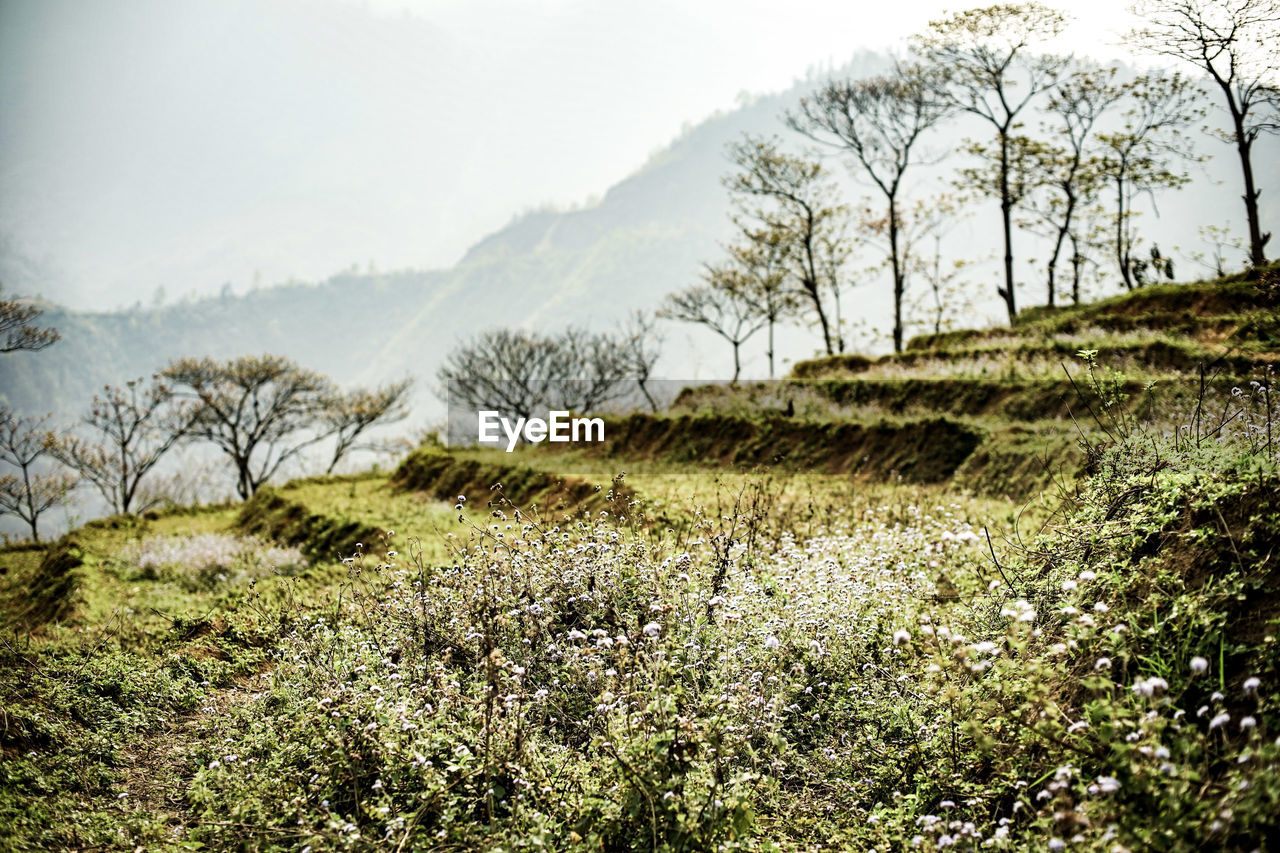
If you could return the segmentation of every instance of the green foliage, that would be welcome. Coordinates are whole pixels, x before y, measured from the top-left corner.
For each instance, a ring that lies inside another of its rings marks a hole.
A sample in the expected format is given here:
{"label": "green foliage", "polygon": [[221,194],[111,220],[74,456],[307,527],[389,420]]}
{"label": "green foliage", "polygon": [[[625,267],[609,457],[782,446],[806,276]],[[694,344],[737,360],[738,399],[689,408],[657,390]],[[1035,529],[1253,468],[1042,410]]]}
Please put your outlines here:
{"label": "green foliage", "polygon": [[352,520],[316,513],[302,503],[290,500],[273,488],[262,488],[244,504],[237,519],[237,526],[246,533],[263,536],[286,544],[299,546],[310,558],[322,560],[332,560],[353,552],[366,542],[371,548],[383,535],[381,530]]}

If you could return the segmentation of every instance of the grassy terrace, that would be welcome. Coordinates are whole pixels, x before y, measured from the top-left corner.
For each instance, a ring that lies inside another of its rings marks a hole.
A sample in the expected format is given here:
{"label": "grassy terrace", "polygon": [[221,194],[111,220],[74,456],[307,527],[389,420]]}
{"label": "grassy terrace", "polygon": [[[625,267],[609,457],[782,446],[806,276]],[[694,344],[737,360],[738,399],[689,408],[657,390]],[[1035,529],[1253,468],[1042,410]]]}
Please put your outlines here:
{"label": "grassy terrace", "polygon": [[[1279,815],[1280,525],[1277,403],[1258,386],[1218,378],[1207,397],[1145,397],[1148,378],[1173,379],[1182,368],[1118,377],[1111,357],[1173,313],[1205,318],[1187,345],[1267,363],[1276,346],[1258,334],[1236,350],[1228,322],[1261,330],[1269,321],[1251,281],[1151,289],[1095,306],[1029,314],[1011,333],[986,330],[915,344],[910,383],[838,362],[808,363],[789,383],[690,390],[670,413],[611,421],[606,445],[572,452],[417,449],[391,474],[306,479],[266,489],[245,505],[191,508],[90,522],[47,549],[26,546],[0,551],[0,849],[624,850],[1267,849]],[[967,383],[930,365],[979,349],[1010,365],[1041,338],[1043,352],[1063,347],[1080,389],[1057,377]],[[1101,349],[1092,377],[1073,347]]]}

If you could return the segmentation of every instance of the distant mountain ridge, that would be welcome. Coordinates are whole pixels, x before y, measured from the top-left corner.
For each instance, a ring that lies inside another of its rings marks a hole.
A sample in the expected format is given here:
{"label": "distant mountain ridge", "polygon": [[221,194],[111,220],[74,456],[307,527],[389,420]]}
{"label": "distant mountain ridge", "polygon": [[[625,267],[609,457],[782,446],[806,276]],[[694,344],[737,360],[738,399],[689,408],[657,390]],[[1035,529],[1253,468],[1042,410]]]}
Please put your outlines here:
{"label": "distant mountain ridge", "polygon": [[430,388],[435,366],[458,340],[491,325],[563,326],[572,323],[609,325],[633,308],[653,308],[664,294],[688,282],[729,234],[721,176],[726,170],[724,144],[744,132],[766,133],[777,129],[777,114],[796,94],[764,96],[730,113],[714,116],[688,131],[630,177],[610,189],[595,206],[569,211],[540,210],[527,213],[475,244],[460,263],[450,270],[379,273],[342,272],[320,283],[294,283],[223,296],[113,312],[84,312],[50,304],[41,321],[60,329],[64,340],[44,352],[0,355],[0,396],[25,413],[52,411],[63,420],[76,417],[102,385],[149,374],[173,358],[188,355],[230,356],[268,351],[279,353],[346,383],[375,383],[410,375],[419,378],[419,403],[438,406]]}
{"label": "distant mountain ridge", "polygon": [[[636,308],[655,309],[664,295],[695,280],[702,263],[714,259],[731,233],[722,177],[729,169],[725,145],[745,133],[778,134],[800,146],[778,118],[817,82],[805,80],[788,91],[760,97],[694,126],[589,207],[566,211],[538,210],[523,214],[477,243],[449,270],[380,273],[348,271],[314,284],[292,283],[246,293],[117,312],[91,313],[50,305],[43,320],[61,331],[65,340],[44,352],[0,355],[0,397],[25,413],[52,411],[64,421],[78,416],[101,385],[149,374],[174,357],[276,352],[345,383],[371,384],[411,376],[418,378],[417,405],[424,418],[441,407],[432,389],[436,367],[455,343],[488,326],[514,326],[549,329],[577,323],[605,329]],[[1162,218],[1142,223],[1167,252],[1172,242],[1192,243],[1197,225],[1238,220],[1237,166],[1228,147],[1206,140],[1202,148],[1217,156],[1187,190],[1160,198]],[[727,348],[703,330],[672,328],[660,374],[673,378],[708,378],[727,361]],[[877,325],[888,311],[889,297],[882,272],[849,271],[855,286],[845,299],[846,313]],[[983,207],[949,238],[970,259],[995,242],[995,217]],[[1032,237],[1018,236],[1022,305],[1039,304],[1041,272],[1026,263],[1039,253]],[[787,330],[778,347],[790,359],[815,355],[816,338],[806,331]],[[1275,139],[1255,154],[1261,187],[1269,191],[1276,183]],[[888,62],[882,54],[864,53],[835,74],[858,76],[876,72]],[[994,289],[976,266],[975,292],[978,312],[994,297]],[[763,372],[759,340],[748,343],[748,372]],[[1278,192],[1264,192],[1264,223],[1276,222]],[[954,161],[936,169],[931,181],[953,173]],[[963,319],[966,325],[982,321],[979,313]]]}

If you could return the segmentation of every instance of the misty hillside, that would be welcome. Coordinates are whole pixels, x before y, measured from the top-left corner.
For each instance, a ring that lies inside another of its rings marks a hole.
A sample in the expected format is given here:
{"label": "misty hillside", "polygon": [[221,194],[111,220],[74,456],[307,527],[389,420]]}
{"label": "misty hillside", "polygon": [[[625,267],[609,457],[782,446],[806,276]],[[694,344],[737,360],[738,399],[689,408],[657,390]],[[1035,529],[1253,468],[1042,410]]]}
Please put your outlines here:
{"label": "misty hillside", "polygon": [[[589,208],[567,211],[540,210],[522,215],[473,247],[456,267],[447,271],[406,271],[380,274],[345,272],[319,283],[286,285],[163,306],[138,306],[123,312],[80,312],[58,306],[47,307],[43,321],[61,330],[64,341],[43,353],[1,356],[0,395],[25,412],[54,410],[60,417],[73,418],[99,387],[153,371],[172,358],[187,355],[229,356],[266,351],[283,354],[343,382],[372,381],[418,375],[420,403],[435,403],[428,386],[436,364],[458,338],[490,325],[610,324],[633,308],[653,308],[664,294],[689,282],[729,232],[721,177],[726,170],[725,144],[745,132],[768,133],[778,130],[777,116],[799,93],[762,97],[729,114],[716,116],[693,128]],[[867,54],[865,69],[879,60]]]}
{"label": "misty hillside", "polygon": [[[323,282],[256,289],[250,292],[108,313],[90,313],[49,306],[45,319],[63,332],[64,341],[43,353],[1,355],[0,396],[27,413],[53,410],[62,419],[74,418],[98,388],[154,371],[175,356],[276,352],[349,384],[417,377],[417,420],[435,416],[441,405],[432,392],[435,368],[454,343],[487,326],[522,325],[545,329],[577,323],[604,330],[636,308],[655,308],[664,295],[695,280],[702,262],[714,259],[729,233],[728,201],[720,179],[729,168],[724,147],[745,132],[780,135],[798,145],[778,117],[815,85],[810,81],[784,93],[760,97],[694,127],[590,206],[567,211],[543,210],[523,214],[472,247],[460,263],[448,271],[344,272]],[[1187,259],[1192,252],[1207,251],[1196,232],[1204,224],[1233,225],[1238,215],[1236,166],[1228,148],[1205,136],[1198,139],[1202,153],[1216,155],[1191,171],[1193,182],[1181,192],[1162,194],[1142,215],[1141,230],[1177,259],[1180,279],[1204,273]],[[973,204],[971,215],[947,232],[943,253],[971,261],[968,289],[973,302],[961,323],[979,325],[997,318],[992,284],[997,233],[994,205]],[[673,378],[709,378],[721,374],[728,352],[710,333],[685,327],[670,327],[659,374]],[[860,260],[850,265],[846,303],[855,306],[855,320],[883,329],[890,309],[884,271],[866,269],[878,260],[875,247],[862,247]],[[1037,305],[1043,298],[1035,237],[1017,236],[1021,305]],[[817,341],[808,331],[793,328],[779,338],[783,362],[814,356]],[[952,157],[918,175],[913,198],[944,190],[958,159]],[[1263,140],[1255,157],[1264,189],[1275,185],[1275,140]],[[886,60],[866,52],[839,73],[857,76],[872,72]],[[764,375],[760,341],[750,341],[745,349],[747,375]],[[978,129],[959,122],[932,146],[942,151]],[[1276,220],[1275,194],[1263,192],[1263,222]],[[1102,257],[1103,283],[1092,295],[1116,292]],[[851,203],[867,191],[845,178],[845,196]],[[855,345],[866,349],[875,342],[855,338]]]}

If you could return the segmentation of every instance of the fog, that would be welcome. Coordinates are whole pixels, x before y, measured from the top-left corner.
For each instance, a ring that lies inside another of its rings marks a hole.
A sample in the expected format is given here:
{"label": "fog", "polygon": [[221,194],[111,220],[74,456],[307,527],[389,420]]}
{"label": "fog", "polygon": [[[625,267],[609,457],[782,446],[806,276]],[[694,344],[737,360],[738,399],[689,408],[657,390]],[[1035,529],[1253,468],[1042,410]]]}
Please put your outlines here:
{"label": "fog", "polygon": [[[952,3],[904,2],[875,8],[848,2],[584,2],[577,0],[352,3],[335,0],[2,0],[0,14],[0,282],[8,293],[37,295],[74,308],[111,308],[327,276],[343,269],[448,268],[475,242],[533,206],[574,207],[600,195],[691,124],[737,104],[745,94],[782,90],[812,70],[845,62],[859,47],[892,48]],[[1105,57],[1125,55],[1113,42],[1129,21],[1113,3],[1073,3],[1078,22],[1063,46]]]}

